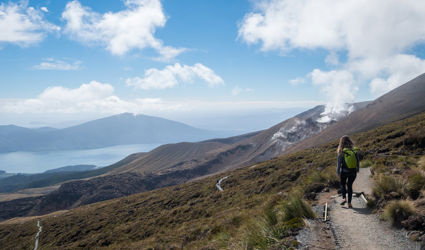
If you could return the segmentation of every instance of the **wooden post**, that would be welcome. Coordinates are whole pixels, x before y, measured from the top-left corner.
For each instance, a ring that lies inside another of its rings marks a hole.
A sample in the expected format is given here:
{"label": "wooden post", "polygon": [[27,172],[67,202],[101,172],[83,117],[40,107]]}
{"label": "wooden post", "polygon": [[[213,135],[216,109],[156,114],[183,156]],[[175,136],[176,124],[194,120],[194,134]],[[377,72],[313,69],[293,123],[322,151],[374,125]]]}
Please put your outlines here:
{"label": "wooden post", "polygon": [[326,201],[325,207],[324,220],[325,221],[327,221],[327,209],[328,211],[327,206],[328,206]]}

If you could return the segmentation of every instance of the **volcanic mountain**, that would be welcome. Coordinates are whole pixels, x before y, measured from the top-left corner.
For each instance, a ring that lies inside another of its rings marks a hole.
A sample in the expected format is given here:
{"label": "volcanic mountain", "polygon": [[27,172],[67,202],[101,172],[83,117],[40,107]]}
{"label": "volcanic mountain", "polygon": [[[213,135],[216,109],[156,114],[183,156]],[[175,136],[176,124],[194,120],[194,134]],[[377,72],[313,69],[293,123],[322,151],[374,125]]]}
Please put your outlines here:
{"label": "volcanic mountain", "polygon": [[409,117],[419,113],[425,111],[425,74],[423,74],[389,92],[369,103],[362,109],[358,109],[336,123],[328,127],[318,134],[300,142],[288,149],[285,153],[292,153],[304,149],[320,145],[340,137],[345,134],[351,134],[364,131],[375,128],[388,123]]}
{"label": "volcanic mountain", "polygon": [[133,144],[156,144],[171,143],[183,141],[197,141],[217,137],[220,133],[198,129],[182,123],[152,116],[142,115],[134,115],[129,113],[125,113],[87,122],[83,124],[62,129],[36,129],[24,128],[12,125],[0,126],[0,152],[27,151],[46,151],[61,150],[82,149],[99,148],[118,145]]}

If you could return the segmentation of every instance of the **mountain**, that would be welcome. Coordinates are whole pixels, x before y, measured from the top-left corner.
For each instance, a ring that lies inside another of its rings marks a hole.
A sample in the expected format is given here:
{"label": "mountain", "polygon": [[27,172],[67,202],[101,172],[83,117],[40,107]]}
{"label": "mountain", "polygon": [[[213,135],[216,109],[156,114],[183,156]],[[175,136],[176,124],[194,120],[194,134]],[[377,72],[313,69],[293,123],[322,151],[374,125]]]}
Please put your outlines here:
{"label": "mountain", "polygon": [[39,129],[34,129],[24,128],[12,125],[0,126],[0,152],[27,151],[48,151],[61,150],[82,149],[99,148],[118,145],[131,144],[157,144],[170,143],[184,141],[197,141],[217,137],[220,133],[198,129],[179,122],[151,116],[124,113],[119,115],[112,116],[92,121],[79,125],[62,129],[43,128]]}
{"label": "mountain", "polygon": [[92,170],[96,169],[96,166],[94,165],[74,165],[70,166],[66,166],[58,168],[48,170],[43,173],[50,173],[67,172],[79,172]]}
{"label": "mountain", "polygon": [[[27,249],[33,247],[38,221],[42,227],[39,244],[42,249],[191,249],[281,249],[296,248],[298,243],[295,234],[305,225],[301,211],[305,208],[297,197],[301,196],[307,198],[318,194],[323,190],[322,195],[329,196],[334,195],[328,189],[335,193],[339,178],[335,175],[336,140],[316,148],[302,151],[217,175],[175,186],[163,188],[38,217],[21,218],[0,223],[0,245],[5,249]],[[425,167],[425,161],[420,165],[415,164],[425,151],[425,113],[418,115],[361,133],[352,135],[359,147],[363,149],[365,162],[370,162],[377,177],[382,176],[387,171],[391,172],[382,177],[404,178],[399,180],[413,183],[409,175],[421,173],[419,169]],[[63,188],[62,193],[54,193],[51,197],[58,205],[60,196],[66,203],[72,198],[72,189],[89,199],[91,190],[97,189],[96,185],[107,192],[114,190],[100,180],[83,186],[69,185]],[[422,216],[425,209],[424,197],[420,197],[415,201],[409,201]],[[423,232],[423,225],[414,215],[407,220],[410,226]],[[7,204],[0,203],[0,211],[18,210],[19,202]],[[221,184],[223,191],[219,191],[216,187],[217,181],[228,176]],[[383,200],[395,199],[387,191]],[[394,181],[394,185],[388,184],[385,188],[396,186],[398,182]],[[387,152],[386,156],[378,153],[382,150]],[[390,173],[397,169],[401,174]],[[322,209],[319,205],[318,209],[321,217]],[[369,211],[354,207],[361,212]],[[129,178],[133,178],[134,174],[127,174]],[[309,203],[317,203],[313,199]],[[117,193],[122,192],[118,187]]]}
{"label": "mountain", "polygon": [[[325,106],[321,105],[282,122],[268,129],[261,131],[240,136],[223,139],[216,139],[193,143],[182,143],[163,145],[142,156],[129,164],[117,169],[113,170],[112,174],[127,172],[133,172],[145,175],[158,175],[181,176],[181,171],[185,172],[186,180],[204,175],[212,174],[277,157],[284,152],[286,148],[293,144],[320,132],[335,121],[327,123],[321,123],[317,121],[324,111]],[[354,109],[364,108],[367,102],[353,104]],[[187,173],[193,170],[193,176]]]}
{"label": "mountain", "polygon": [[417,114],[425,110],[425,73],[387,93],[371,102],[363,108],[357,110],[326,129],[322,132],[312,137],[302,141],[289,149],[284,153],[290,153],[299,151],[299,150],[317,146],[338,138],[346,134],[351,134],[364,131]]}

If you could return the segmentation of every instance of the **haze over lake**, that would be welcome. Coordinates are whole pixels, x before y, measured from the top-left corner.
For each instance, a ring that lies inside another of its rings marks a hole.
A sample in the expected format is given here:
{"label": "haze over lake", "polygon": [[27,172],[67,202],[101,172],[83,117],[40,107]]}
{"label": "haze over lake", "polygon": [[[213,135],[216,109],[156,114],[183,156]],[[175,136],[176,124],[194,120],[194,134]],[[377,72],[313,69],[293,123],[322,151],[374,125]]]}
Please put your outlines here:
{"label": "haze over lake", "polygon": [[49,151],[45,152],[23,152],[1,153],[0,156],[0,169],[10,173],[39,173],[47,170],[65,166],[73,165],[86,164],[95,165],[99,167],[106,166],[114,163],[133,153],[140,152],[147,152],[160,145],[161,144],[134,144],[132,145],[123,145],[96,149],[82,150]]}

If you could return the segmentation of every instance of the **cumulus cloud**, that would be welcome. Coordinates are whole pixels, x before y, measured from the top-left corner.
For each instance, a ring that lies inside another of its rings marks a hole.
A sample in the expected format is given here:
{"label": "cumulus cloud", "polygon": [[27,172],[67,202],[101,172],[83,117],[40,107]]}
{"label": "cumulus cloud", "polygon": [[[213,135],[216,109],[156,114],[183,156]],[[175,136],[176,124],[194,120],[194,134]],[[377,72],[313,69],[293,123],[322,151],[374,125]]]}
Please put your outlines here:
{"label": "cumulus cloud", "polygon": [[30,45],[38,42],[44,39],[46,33],[61,30],[58,26],[48,22],[44,19],[42,11],[34,9],[33,7],[29,7],[23,2],[17,4],[9,1],[9,3],[0,3],[0,42],[12,43],[24,46]]}
{"label": "cumulus cloud", "polygon": [[127,9],[115,13],[109,12],[102,14],[92,11],[90,8],[82,6],[79,1],[75,0],[66,5],[65,11],[62,14],[62,18],[66,21],[65,32],[78,41],[85,43],[105,46],[107,50],[116,55],[122,55],[133,49],[140,49],[151,48],[158,52],[160,60],[169,60],[182,53],[185,49],[168,46],[163,45],[162,41],[154,36],[156,29],[164,27],[167,19],[163,11],[160,0],[128,0],[124,2]]}
{"label": "cumulus cloud", "polygon": [[4,99],[0,100],[0,113],[27,114],[25,113],[38,114],[50,113],[65,114],[94,113],[116,114],[125,112],[142,113],[156,111],[165,111],[181,109],[183,105],[177,104],[168,104],[157,98],[143,98],[131,100],[124,100],[115,95],[113,86],[109,84],[92,81],[73,89],[60,86],[50,87],[46,89],[39,95],[35,98],[25,99]]}
{"label": "cumulus cloud", "polygon": [[53,58],[46,58],[39,64],[34,66],[34,69],[41,70],[61,70],[65,71],[76,70],[80,69],[81,63],[81,61],[67,62],[63,60],[57,60]]}
{"label": "cumulus cloud", "polygon": [[42,11],[47,13],[48,12],[49,12],[47,8],[47,7],[44,6],[40,8],[41,11],[42,9]]}
{"label": "cumulus cloud", "polygon": [[146,90],[151,89],[160,89],[171,88],[177,85],[182,82],[183,83],[193,82],[195,79],[199,79],[205,82],[210,86],[220,85],[224,83],[223,79],[219,76],[211,69],[199,63],[194,64],[193,66],[183,65],[176,63],[176,64],[167,66],[161,70],[154,68],[149,69],[144,72],[143,78],[137,77],[129,78],[125,81],[128,86],[132,86]]}
{"label": "cumulus cloud", "polygon": [[[338,80],[341,75],[335,72],[349,73],[353,76],[344,79],[353,84],[357,85],[365,81],[370,83],[371,92],[375,94],[381,94],[398,86],[418,75],[425,72],[425,60],[408,53],[410,48],[425,41],[425,26],[417,24],[425,23],[425,2],[413,0],[400,1],[396,0],[378,0],[374,1],[358,0],[344,0],[340,1],[324,0],[262,0],[257,3],[253,11],[246,14],[239,26],[239,38],[249,44],[259,44],[262,51],[277,51],[283,55],[295,49],[323,49],[328,50],[329,54],[325,60],[328,65],[336,67],[331,71],[327,72],[329,77],[336,77],[321,85],[324,92]],[[339,51],[348,55],[346,62],[340,62],[338,56]],[[313,71],[311,76],[317,75],[317,71]],[[336,101],[331,99],[330,104]],[[340,86],[346,86],[345,82]]]}

